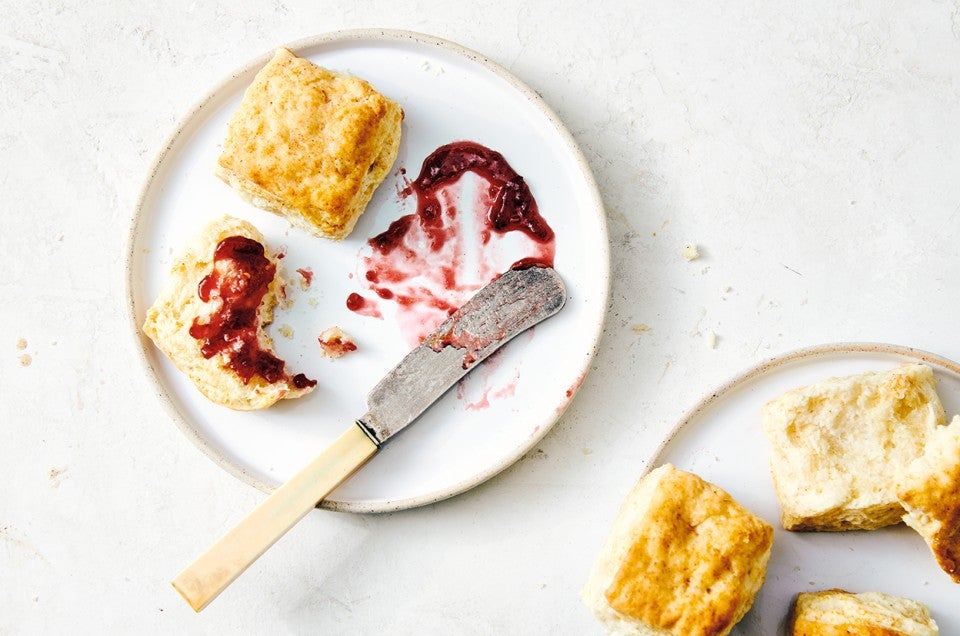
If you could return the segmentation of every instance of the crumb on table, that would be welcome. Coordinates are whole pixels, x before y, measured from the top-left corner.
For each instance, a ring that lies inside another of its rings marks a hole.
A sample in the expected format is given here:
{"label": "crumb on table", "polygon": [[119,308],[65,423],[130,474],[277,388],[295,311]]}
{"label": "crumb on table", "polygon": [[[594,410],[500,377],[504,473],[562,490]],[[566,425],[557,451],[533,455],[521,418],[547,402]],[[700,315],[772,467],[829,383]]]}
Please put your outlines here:
{"label": "crumb on table", "polygon": [[692,261],[698,259],[700,256],[699,247],[694,243],[685,244],[682,250],[682,256],[688,261]]}
{"label": "crumb on table", "polygon": [[704,336],[707,346],[712,349],[716,348],[718,339],[718,337],[716,333],[712,331],[707,331]]}

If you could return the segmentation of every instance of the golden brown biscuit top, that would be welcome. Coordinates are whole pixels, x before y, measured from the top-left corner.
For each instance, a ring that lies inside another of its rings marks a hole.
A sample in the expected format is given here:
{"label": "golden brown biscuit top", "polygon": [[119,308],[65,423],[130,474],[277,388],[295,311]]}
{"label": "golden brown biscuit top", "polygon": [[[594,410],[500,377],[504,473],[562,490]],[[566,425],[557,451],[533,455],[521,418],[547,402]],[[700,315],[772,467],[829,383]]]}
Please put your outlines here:
{"label": "golden brown biscuit top", "polygon": [[666,475],[649,502],[648,515],[636,530],[630,547],[605,594],[609,605],[619,613],[678,634],[721,634],[731,626],[743,601],[744,581],[763,577],[765,562],[762,557],[771,547],[773,536],[772,527],[743,508],[725,492],[694,475],[675,469]]}
{"label": "golden brown biscuit top", "polygon": [[283,201],[285,205],[306,211],[315,209],[338,210],[347,208],[358,191],[365,176],[379,154],[382,141],[381,124],[388,109],[388,100],[363,79],[340,75],[324,69],[281,48],[267,65],[259,72],[245,94],[239,108],[230,120],[228,133],[219,162],[223,168],[241,175]]}

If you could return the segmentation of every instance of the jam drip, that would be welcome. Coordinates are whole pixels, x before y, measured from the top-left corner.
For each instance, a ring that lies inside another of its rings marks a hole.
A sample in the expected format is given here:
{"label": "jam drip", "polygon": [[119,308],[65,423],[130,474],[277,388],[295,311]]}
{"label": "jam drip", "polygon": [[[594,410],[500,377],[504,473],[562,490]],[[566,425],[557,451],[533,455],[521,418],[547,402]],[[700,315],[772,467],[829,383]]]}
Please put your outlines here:
{"label": "jam drip", "polygon": [[[489,206],[485,219],[488,229],[503,234],[512,231],[521,231],[539,244],[552,243],[555,234],[539,212],[537,204],[524,179],[511,167],[500,153],[475,142],[461,141],[441,146],[424,161],[419,176],[401,193],[406,196],[414,192],[417,196],[417,212],[394,221],[386,231],[369,240],[369,245],[382,254],[388,254],[401,244],[415,217],[429,238],[431,250],[436,251],[443,246],[449,234],[445,228],[439,192],[442,187],[454,183],[466,172],[474,172],[487,183]],[[543,266],[552,266],[552,253],[542,262]]]}
{"label": "jam drip", "polygon": [[199,317],[195,319],[189,330],[190,335],[200,341],[202,354],[206,359],[222,353],[226,356],[227,364],[246,384],[255,376],[259,376],[269,383],[287,381],[299,389],[316,386],[316,382],[301,374],[290,377],[286,374],[284,362],[269,352],[261,348],[257,336],[259,324],[258,309],[276,272],[276,267],[265,255],[263,246],[257,241],[241,236],[231,236],[221,241],[215,249],[213,271],[202,279],[198,286],[198,296],[205,302],[217,303],[217,307],[202,323]]}
{"label": "jam drip", "polygon": [[555,234],[540,213],[529,186],[500,153],[472,141],[459,141],[439,147],[425,159],[417,179],[410,181],[400,172],[405,183],[398,193],[401,199],[416,195],[416,210],[393,221],[386,230],[368,240],[360,256],[358,273],[365,292],[351,294],[346,301],[347,308],[361,315],[382,318],[381,303],[388,302],[395,306],[398,324],[412,346],[420,341],[482,287],[511,267],[552,266],[555,254]]}

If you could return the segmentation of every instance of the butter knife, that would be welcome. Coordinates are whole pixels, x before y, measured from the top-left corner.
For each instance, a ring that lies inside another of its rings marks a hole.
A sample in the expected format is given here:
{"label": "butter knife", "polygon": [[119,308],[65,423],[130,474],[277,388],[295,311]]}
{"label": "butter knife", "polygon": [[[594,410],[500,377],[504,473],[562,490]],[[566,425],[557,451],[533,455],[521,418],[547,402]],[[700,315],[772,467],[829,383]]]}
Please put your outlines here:
{"label": "butter knife", "polygon": [[260,556],[324,498],[371,458],[383,444],[414,421],[463,376],[516,335],[558,312],[566,302],[566,291],[560,276],[551,268],[510,269],[480,290],[415,348],[374,387],[367,397],[367,412],[310,463],[272,493],[244,519],[229,531],[174,579],[171,584],[198,613]]}

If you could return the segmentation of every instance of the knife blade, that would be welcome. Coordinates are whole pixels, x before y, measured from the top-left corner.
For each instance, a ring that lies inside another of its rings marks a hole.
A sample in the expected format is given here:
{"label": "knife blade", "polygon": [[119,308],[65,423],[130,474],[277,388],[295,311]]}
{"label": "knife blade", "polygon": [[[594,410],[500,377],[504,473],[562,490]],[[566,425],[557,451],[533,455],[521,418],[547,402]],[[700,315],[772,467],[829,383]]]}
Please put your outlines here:
{"label": "knife blade", "polygon": [[483,360],[516,335],[560,310],[567,297],[562,281],[552,268],[531,267],[527,269],[508,271],[479,291],[414,349],[373,388],[367,399],[368,411],[358,422],[376,444],[381,444],[412,422],[476,364]]}
{"label": "knife blade", "polygon": [[561,278],[552,268],[532,267],[509,270],[480,290],[407,355],[367,395],[367,412],[310,463],[272,493],[248,515],[175,578],[171,584],[198,613],[326,496],[370,459],[384,443],[414,421],[462,377],[516,335],[557,313],[566,301],[566,291]]}

